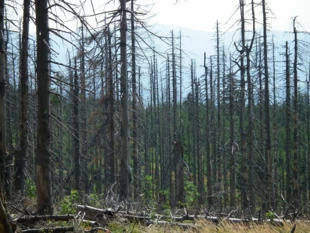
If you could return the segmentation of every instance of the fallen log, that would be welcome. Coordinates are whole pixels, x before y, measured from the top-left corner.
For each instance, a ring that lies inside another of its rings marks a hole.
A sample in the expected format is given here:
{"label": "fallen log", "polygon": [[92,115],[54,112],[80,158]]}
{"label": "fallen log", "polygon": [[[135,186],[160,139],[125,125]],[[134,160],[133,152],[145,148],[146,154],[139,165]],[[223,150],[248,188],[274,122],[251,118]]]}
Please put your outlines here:
{"label": "fallen log", "polygon": [[146,222],[152,219],[148,216],[144,216],[130,215],[122,215],[122,217],[126,218],[130,221],[133,222],[137,222],[141,223]]}
{"label": "fallen log", "polygon": [[115,217],[116,214],[120,212],[117,211],[112,209],[101,209],[89,206],[83,205],[76,205],[76,208],[77,210],[85,212],[88,217],[93,218],[99,217],[97,216],[100,215],[104,216],[103,215],[109,218],[111,218]]}
{"label": "fallen log", "polygon": [[59,233],[72,232],[74,231],[74,227],[58,227],[56,228],[48,228],[32,229],[27,229],[22,231],[22,233],[43,233],[47,232],[52,233]]}
{"label": "fallen log", "polygon": [[33,223],[39,221],[45,221],[49,220],[60,221],[68,221],[74,219],[75,216],[73,215],[35,215],[33,216],[27,216],[18,218],[13,221],[21,224],[22,223]]}
{"label": "fallen log", "polygon": [[185,230],[191,229],[193,230],[197,230],[197,225],[193,224],[181,223],[174,223],[167,221],[161,221],[151,220],[147,222],[145,222],[149,225],[161,225],[172,226],[176,226],[181,228]]}
{"label": "fallen log", "polygon": [[[170,216],[158,215],[156,219],[171,222],[177,222],[201,220],[206,220],[218,224],[224,221],[229,222],[235,224],[239,224],[237,223],[244,224],[255,223],[260,224],[266,222],[274,225],[278,225],[282,226],[284,223],[282,219],[278,219],[268,220],[263,221],[258,218],[246,218],[242,219],[242,218],[221,217],[201,215],[194,215],[174,216]],[[89,206],[83,205],[77,205],[76,208],[81,211],[85,211],[87,218],[92,217],[97,219],[99,215],[100,216],[109,218],[122,217],[127,219],[130,221],[135,221],[139,222],[144,223],[151,221],[151,217],[148,215],[141,216],[137,214],[133,213],[128,215],[128,212],[123,211],[119,211],[112,209],[101,209]]]}
{"label": "fallen log", "polygon": [[85,230],[84,233],[97,233],[98,231],[102,231],[107,233],[111,233],[111,231],[109,229],[101,227],[95,227],[97,228],[93,228],[90,230]]}

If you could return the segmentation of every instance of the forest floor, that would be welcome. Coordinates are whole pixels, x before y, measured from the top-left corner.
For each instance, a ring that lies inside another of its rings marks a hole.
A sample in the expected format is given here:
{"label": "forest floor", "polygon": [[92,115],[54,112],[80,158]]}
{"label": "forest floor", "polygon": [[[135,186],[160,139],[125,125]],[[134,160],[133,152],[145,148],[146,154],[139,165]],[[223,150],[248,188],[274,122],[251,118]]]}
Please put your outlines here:
{"label": "forest floor", "polygon": [[138,233],[142,232],[149,233],[164,233],[162,232],[171,233],[177,233],[181,232],[190,233],[292,233],[310,233],[310,225],[302,223],[297,223],[294,231],[292,231],[294,226],[293,224],[286,224],[282,226],[275,226],[271,224],[260,224],[262,225],[255,224],[245,225],[241,224],[237,224],[223,223],[218,225],[208,222],[202,222],[196,224],[197,228],[185,230],[179,227],[175,226],[156,226],[154,225],[146,227],[145,226],[130,224],[132,225],[121,225],[113,223],[111,228],[111,232],[115,233],[132,232]]}
{"label": "forest floor", "polygon": [[16,229],[16,233],[54,232],[105,233],[167,233],[176,233],[180,232],[191,233],[269,233],[310,233],[310,221],[304,218],[294,221],[287,221],[280,218],[266,219],[251,218],[241,217],[237,214],[233,217],[229,214],[220,218],[213,214],[200,213],[181,209],[172,213],[170,210],[157,211],[157,210],[137,212],[126,210],[125,205],[112,208],[101,209],[97,207],[73,204],[71,201],[61,203],[62,205],[55,209],[54,215],[46,215],[40,216],[32,214],[32,208],[35,204],[34,200],[27,199],[27,202],[16,201],[12,203],[8,203],[8,211]]}
{"label": "forest floor", "polygon": [[[165,225],[161,226],[156,224],[147,226],[137,223],[122,223],[114,221],[102,227],[93,228],[86,224],[77,224],[70,222],[54,225],[50,222],[41,222],[34,228],[29,228],[23,229],[19,228],[15,233],[30,232],[36,232],[29,229],[50,229],[42,232],[55,232],[51,229],[60,229],[60,226],[69,230],[64,231],[54,231],[57,232],[62,232],[93,233],[153,233],[177,233],[181,232],[188,233],[310,233],[310,228],[309,224],[302,223],[290,224],[285,224],[282,226],[276,226],[268,223],[264,224],[250,224],[246,225],[242,224],[238,224],[222,223],[217,225],[206,221],[204,222],[200,222],[195,224],[195,228],[185,229],[181,227],[177,226]],[[69,229],[73,226],[74,231]]]}

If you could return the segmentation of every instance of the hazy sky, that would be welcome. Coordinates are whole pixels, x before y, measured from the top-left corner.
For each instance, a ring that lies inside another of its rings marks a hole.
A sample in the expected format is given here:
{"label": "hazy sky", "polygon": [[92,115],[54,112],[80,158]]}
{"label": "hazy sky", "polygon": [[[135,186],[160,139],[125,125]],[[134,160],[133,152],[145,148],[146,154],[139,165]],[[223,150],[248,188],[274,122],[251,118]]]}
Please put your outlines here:
{"label": "hazy sky", "polygon": [[[236,11],[240,0],[138,0],[136,1],[148,5],[152,5],[152,12],[155,16],[150,19],[150,23],[156,23],[173,25],[207,31],[214,31],[216,20],[220,22],[222,30],[226,30],[232,26],[239,18],[239,11]],[[272,10],[273,14],[268,16],[272,18],[268,21],[271,25],[271,29],[285,31],[292,30],[292,17],[298,16],[298,22],[303,26],[298,28],[306,31],[310,31],[310,18],[309,14],[310,4],[310,0],[266,0],[269,7]],[[119,0],[93,0],[95,7],[97,13],[113,8],[114,9],[119,6]],[[261,6],[257,6],[256,13],[258,21],[262,22],[261,10]],[[110,1],[114,1],[114,5],[110,5],[109,9],[103,6]],[[79,5],[79,2],[85,0],[66,0]],[[91,8],[86,6],[86,10],[88,14],[92,12]],[[72,22],[67,24],[75,28],[77,24]],[[245,0],[246,4],[250,4],[252,0]],[[35,28],[32,26],[30,31],[34,32]],[[21,7],[18,11],[21,18]],[[17,2],[22,3],[22,0],[14,0]],[[262,0],[255,0],[255,2],[259,2]],[[15,11],[12,16],[16,16]]]}
{"label": "hazy sky", "polygon": [[[157,14],[153,21],[160,23],[182,26],[190,28],[208,31],[213,31],[216,20],[219,20],[225,29],[229,28],[239,17],[239,12],[236,13],[235,17],[230,20],[226,26],[225,24],[230,18],[236,10],[240,0],[178,0],[178,4],[175,4],[176,0],[153,0],[154,3],[153,12]],[[310,18],[309,14],[310,4],[310,0],[266,0],[267,4],[274,13],[271,25],[273,30],[281,30],[286,31],[291,30],[292,24],[292,17],[298,16],[298,20],[304,29],[305,30],[310,31]],[[261,20],[261,6],[258,6],[256,12],[258,20]],[[245,4],[250,4],[251,0],[245,0]],[[255,2],[259,2],[262,0],[255,0]]]}

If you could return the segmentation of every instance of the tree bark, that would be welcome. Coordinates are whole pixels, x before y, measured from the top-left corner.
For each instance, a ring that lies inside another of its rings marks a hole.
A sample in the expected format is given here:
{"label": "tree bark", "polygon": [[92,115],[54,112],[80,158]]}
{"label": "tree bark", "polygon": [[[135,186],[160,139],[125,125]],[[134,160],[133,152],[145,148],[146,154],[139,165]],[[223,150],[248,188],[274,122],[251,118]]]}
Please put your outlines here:
{"label": "tree bark", "polygon": [[248,173],[247,164],[246,141],[244,125],[245,119],[245,74],[244,55],[245,51],[246,53],[245,36],[245,5],[244,0],[240,0],[240,4],[241,26],[241,46],[240,55],[240,83],[241,87],[240,94],[240,116],[239,120],[240,124],[240,148],[241,152],[240,179],[240,183],[241,203],[243,209],[248,208],[247,193]]}
{"label": "tree bark", "polygon": [[209,102],[208,83],[208,73],[207,60],[206,53],[204,53],[204,63],[205,83],[205,90],[206,106],[206,110],[205,114],[206,114],[205,137],[206,143],[205,141],[206,149],[206,159],[207,179],[207,192],[208,196],[207,201],[208,201],[208,205],[212,205],[212,197],[211,193],[212,187],[212,178],[211,163],[210,144],[210,131],[209,112]]}
{"label": "tree bark", "polygon": [[81,177],[80,179],[81,174],[80,159],[80,135],[79,131],[80,127],[79,120],[79,80],[77,72],[77,62],[75,57],[74,64],[74,71],[74,81],[73,102],[73,127],[74,131],[73,144],[74,151],[73,149],[74,159],[74,174],[75,180],[74,187],[76,190],[80,190],[80,183]]}
{"label": "tree bark", "polygon": [[35,162],[36,164],[36,183],[37,205],[37,213],[43,213],[47,212],[51,214],[53,213],[51,191],[50,166],[51,157],[50,150],[50,143],[51,139],[50,128],[50,102],[49,98],[50,82],[49,52],[49,37],[47,0],[36,0],[35,4],[37,28],[37,72],[38,94],[38,118],[37,141],[37,149]]}
{"label": "tree bark", "polygon": [[[13,232],[9,221],[8,218],[5,207],[4,207],[1,196],[0,199],[0,232],[7,233],[11,233]],[[0,195],[2,195],[2,194],[0,191]],[[1,182],[0,184],[1,186]],[[1,190],[1,187],[0,189]]]}
{"label": "tree bark", "polygon": [[6,132],[6,103],[5,99],[6,95],[6,89],[5,68],[5,51],[4,36],[3,38],[4,32],[4,0],[0,0],[0,184],[4,184],[5,162],[7,154]]}
{"label": "tree bark", "polygon": [[130,185],[132,178],[132,174],[130,164],[129,136],[129,125],[128,102],[128,88],[127,65],[127,40],[126,35],[127,27],[126,0],[120,0],[121,19],[120,26],[120,47],[121,55],[120,59],[121,65],[121,143],[120,166],[120,171],[119,194],[121,199],[124,200],[130,198],[131,194],[130,193]]}
{"label": "tree bark", "polygon": [[294,124],[293,133],[293,168],[292,166],[293,174],[293,188],[292,186],[293,203],[297,205],[301,205],[299,204],[298,204],[300,200],[299,176],[298,171],[299,173],[299,168],[298,163],[299,165],[298,143],[298,89],[298,37],[297,39],[298,33],[296,27],[296,16],[293,21],[294,43],[294,62],[293,67],[294,77],[293,84],[294,88],[293,99],[293,120]]}
{"label": "tree bark", "polygon": [[21,122],[20,150],[18,154],[17,152],[17,157],[15,163],[15,186],[16,190],[20,192],[23,196],[24,190],[24,182],[25,178],[24,171],[26,161],[28,146],[28,141],[27,143],[28,137],[28,44],[29,28],[30,12],[29,14],[30,8],[30,0],[24,0],[23,26],[22,39],[21,57],[20,62],[20,74],[21,96],[20,100],[21,106]]}
{"label": "tree bark", "polygon": [[263,20],[263,30],[264,64],[265,86],[265,102],[264,106],[265,110],[265,127],[266,131],[265,156],[267,163],[267,172],[266,170],[267,184],[266,194],[267,200],[266,198],[268,208],[273,209],[274,196],[273,171],[272,173],[273,167],[273,162],[271,150],[272,145],[271,144],[271,139],[270,114],[269,91],[269,81],[268,58],[268,48],[267,43],[268,45],[267,36],[267,24],[266,5],[265,0],[262,0]]}
{"label": "tree bark", "polygon": [[133,142],[133,163],[134,191],[134,198],[137,199],[140,194],[141,190],[141,183],[140,179],[141,179],[139,171],[140,161],[138,143],[138,114],[137,103],[138,95],[137,91],[136,66],[136,40],[135,35],[134,4],[134,0],[131,0],[131,35],[132,57],[132,108],[133,114],[132,112],[133,136],[132,138]]}

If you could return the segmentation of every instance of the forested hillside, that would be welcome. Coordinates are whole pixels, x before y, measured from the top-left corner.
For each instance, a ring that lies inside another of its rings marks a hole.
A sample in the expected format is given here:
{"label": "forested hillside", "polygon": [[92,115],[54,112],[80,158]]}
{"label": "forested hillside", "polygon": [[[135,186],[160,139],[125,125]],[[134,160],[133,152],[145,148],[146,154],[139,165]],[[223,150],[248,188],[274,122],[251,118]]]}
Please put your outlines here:
{"label": "forested hillside", "polygon": [[[268,216],[277,213],[287,218],[295,218],[309,215],[310,187],[310,86],[309,35],[297,17],[292,18],[292,28],[284,38],[281,32],[274,35],[269,29],[271,22],[271,10],[265,1],[240,1],[237,9],[231,11],[239,15],[239,21],[229,23],[235,31],[225,29],[214,19],[215,30],[212,37],[204,41],[205,45],[192,45],[195,51],[190,51],[191,37],[180,30],[158,31],[148,25],[149,7],[137,0],[104,1],[99,7],[88,0],[78,3],[71,1],[25,0],[0,0],[0,122],[0,232],[12,232],[7,213],[56,214],[76,214],[73,204],[77,204],[131,211],[175,209],[192,209],[206,213],[230,213],[237,209],[244,216]],[[28,34],[33,26],[36,30],[36,36]],[[72,29],[72,20],[77,27]],[[187,41],[185,50],[183,40]]]}

